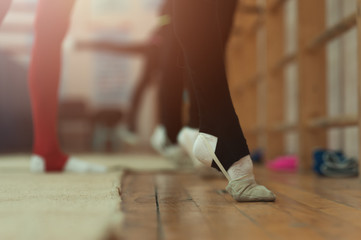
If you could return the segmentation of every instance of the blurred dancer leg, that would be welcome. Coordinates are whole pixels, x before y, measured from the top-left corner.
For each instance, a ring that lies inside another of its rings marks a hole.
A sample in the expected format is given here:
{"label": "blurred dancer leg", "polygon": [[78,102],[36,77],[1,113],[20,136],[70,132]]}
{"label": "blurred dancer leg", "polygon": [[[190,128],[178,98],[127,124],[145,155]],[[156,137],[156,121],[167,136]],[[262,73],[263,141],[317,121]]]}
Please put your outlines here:
{"label": "blurred dancer leg", "polygon": [[140,81],[136,87],[135,91],[132,97],[131,106],[127,122],[128,128],[130,132],[135,133],[136,131],[136,122],[140,106],[141,101],[145,91],[154,81],[154,76],[159,70],[159,46],[153,46],[148,48],[144,54],[145,56],[145,64],[143,72]]}
{"label": "blurred dancer leg", "polygon": [[37,172],[67,171],[82,172],[87,172],[91,171],[98,172],[106,171],[104,167],[89,164],[69,157],[63,153],[59,145],[57,130],[58,98],[58,88],[60,76],[61,64],[61,49],[62,43],[68,28],[72,8],[75,0],[58,0],[54,1],[44,0],[39,0],[35,25],[35,37],[29,74],[29,83],[32,106],[34,130],[34,140],[33,155],[31,161],[31,170]]}
{"label": "blurred dancer leg", "polygon": [[162,61],[161,65],[162,71],[162,76],[160,80],[159,87],[160,116],[160,122],[166,129],[168,138],[171,144],[177,144],[177,136],[182,126],[182,107],[184,86],[183,81],[183,71],[182,67],[183,61],[180,47],[170,27],[170,25],[165,38],[164,52],[162,54]]}
{"label": "blurred dancer leg", "polygon": [[163,70],[162,77],[160,81],[159,97],[160,107],[160,122],[165,127],[170,144],[177,144],[177,138],[183,126],[183,104],[184,100],[183,98],[184,90],[187,89],[190,101],[189,116],[188,120],[185,126],[197,129],[199,126],[199,117],[197,104],[192,84],[190,80],[189,74],[185,65],[184,56],[182,50],[173,30],[173,25],[174,23],[172,15],[172,0],[168,0],[163,8],[163,14],[167,15],[169,20],[169,24],[163,28],[164,43],[161,63],[160,65]]}
{"label": "blurred dancer leg", "polygon": [[160,19],[165,20],[159,35],[162,35],[162,44],[160,49],[159,64],[160,73],[158,101],[159,105],[159,124],[155,130],[151,138],[151,145],[161,154],[173,159],[173,156],[179,156],[180,152],[177,143],[177,137],[179,132],[182,127],[182,109],[184,85],[183,82],[183,68],[182,70],[183,59],[182,52],[178,42],[173,32],[173,22],[171,14],[172,12],[172,7],[171,0],[166,0],[161,10]]}

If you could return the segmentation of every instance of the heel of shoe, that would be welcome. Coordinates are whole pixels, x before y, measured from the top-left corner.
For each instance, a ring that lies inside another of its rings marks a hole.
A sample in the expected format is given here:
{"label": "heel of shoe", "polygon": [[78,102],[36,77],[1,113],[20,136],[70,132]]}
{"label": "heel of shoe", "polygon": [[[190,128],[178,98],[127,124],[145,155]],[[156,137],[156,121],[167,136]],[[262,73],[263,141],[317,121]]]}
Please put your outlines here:
{"label": "heel of shoe", "polygon": [[198,136],[193,149],[194,156],[200,161],[206,165],[210,167],[213,161],[215,162],[224,175],[228,180],[229,181],[231,181],[231,178],[219,160],[215,153],[215,151],[217,143],[217,138],[211,135],[203,133],[200,133]]}
{"label": "heel of shoe", "polygon": [[164,155],[164,148],[167,142],[167,135],[165,127],[161,125],[157,126],[152,135],[150,139],[150,143],[154,150],[155,149],[160,155]]}
{"label": "heel of shoe", "polygon": [[177,142],[186,153],[191,160],[193,164],[193,166],[197,168],[204,165],[197,159],[196,159],[193,153],[193,148],[199,132],[199,131],[200,130],[187,127],[183,127],[177,137]]}

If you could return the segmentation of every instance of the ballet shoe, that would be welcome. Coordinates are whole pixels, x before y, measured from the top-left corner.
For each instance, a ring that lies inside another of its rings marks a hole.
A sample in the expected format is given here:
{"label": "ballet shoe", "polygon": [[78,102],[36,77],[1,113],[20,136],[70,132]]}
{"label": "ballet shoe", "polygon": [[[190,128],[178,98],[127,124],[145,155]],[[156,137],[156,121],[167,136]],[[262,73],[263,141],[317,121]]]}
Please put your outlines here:
{"label": "ballet shoe", "polygon": [[165,157],[172,162],[173,162],[176,167],[176,168],[184,170],[194,168],[193,162],[192,161],[187,154],[183,149],[183,148],[178,145],[174,144],[173,145],[169,145],[165,146],[163,152],[163,156]]}
{"label": "ballet shoe", "polygon": [[165,147],[169,141],[167,137],[166,130],[164,126],[160,125],[158,126],[157,126],[152,135],[150,139],[150,143],[154,150],[156,150],[159,154],[163,156],[166,155],[165,148]]}
{"label": "ballet shoe", "polygon": [[262,202],[275,201],[276,198],[274,194],[265,187],[257,184],[253,177],[252,172],[248,178],[231,179],[231,177],[223,166],[218,158],[215,153],[216,148],[218,139],[214,136],[207,134],[203,133],[199,133],[199,134],[194,145],[193,152],[196,158],[207,166],[211,166],[213,160],[217,165],[218,167],[229,182],[226,188],[227,192],[237,201],[242,202]]}
{"label": "ballet shoe", "polygon": [[254,179],[250,179],[245,179],[231,180],[227,186],[226,189],[227,191],[236,201],[241,202],[271,202],[275,201],[276,197],[272,192],[265,187],[261,185],[258,185]]}
{"label": "ballet shoe", "polygon": [[[107,171],[107,167],[98,164],[90,163],[80,160],[77,159],[73,157],[70,157],[66,162],[64,167],[63,168],[60,172],[64,172],[83,173],[104,173]],[[34,173],[41,173],[48,172],[46,169],[45,162],[44,158],[38,155],[33,155],[31,156],[30,161],[30,171]]]}
{"label": "ballet shoe", "polygon": [[139,139],[137,135],[131,131],[126,127],[122,125],[123,126],[119,126],[116,130],[116,132],[119,138],[125,143],[132,146],[136,145],[139,143]]}
{"label": "ballet shoe", "polygon": [[213,168],[208,167],[203,164],[194,156],[193,151],[193,147],[198,135],[199,131],[198,129],[187,127],[183,127],[181,131],[179,133],[177,137],[177,141],[187,154],[188,156],[191,160],[195,169],[195,172],[201,177],[205,179],[217,178],[221,178],[225,176],[221,173],[217,170]]}
{"label": "ballet shoe", "polygon": [[190,158],[192,161],[194,166],[197,167],[203,166],[203,164],[195,158],[194,154],[193,153],[193,148],[194,144],[200,130],[188,127],[183,127],[179,133],[177,137],[177,141],[178,143],[187,154]]}
{"label": "ballet shoe", "polygon": [[175,164],[176,167],[182,169],[186,169],[193,168],[193,164],[191,160],[187,155],[183,148],[177,144],[172,144],[170,140],[169,140],[167,136],[167,132],[165,127],[161,125],[157,126],[152,135],[150,141],[151,145],[153,148],[155,150],[162,156],[168,159]]}

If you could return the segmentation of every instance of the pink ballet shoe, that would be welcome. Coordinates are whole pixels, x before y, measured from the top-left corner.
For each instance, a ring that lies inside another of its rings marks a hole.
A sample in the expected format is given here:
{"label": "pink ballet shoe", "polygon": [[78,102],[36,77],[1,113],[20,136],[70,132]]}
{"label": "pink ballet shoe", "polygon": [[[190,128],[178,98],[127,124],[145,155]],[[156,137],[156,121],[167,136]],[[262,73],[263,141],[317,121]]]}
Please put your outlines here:
{"label": "pink ballet shoe", "polygon": [[299,157],[290,155],[291,156],[283,156],[279,157],[272,161],[268,163],[267,164],[267,168],[274,171],[283,172],[296,172],[298,168],[298,158]]}

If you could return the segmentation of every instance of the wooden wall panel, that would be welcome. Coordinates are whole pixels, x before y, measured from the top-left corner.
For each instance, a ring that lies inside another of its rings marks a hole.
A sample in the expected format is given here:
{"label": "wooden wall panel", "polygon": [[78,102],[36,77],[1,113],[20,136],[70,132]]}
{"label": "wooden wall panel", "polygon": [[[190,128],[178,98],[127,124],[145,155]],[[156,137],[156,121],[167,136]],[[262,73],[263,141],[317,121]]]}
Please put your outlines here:
{"label": "wooden wall panel", "polygon": [[300,119],[299,125],[300,149],[301,170],[307,170],[311,169],[312,163],[312,152],[317,148],[325,148],[327,144],[326,137],[326,131],[323,129],[310,129],[307,124],[313,119],[326,116],[326,56],[324,47],[311,52],[306,48],[314,37],[321,33],[325,28],[325,0],[303,0],[298,2],[298,23],[299,35],[298,39],[299,47],[299,54],[298,58],[299,70],[299,85],[300,97],[299,101]]}
{"label": "wooden wall panel", "polygon": [[[274,127],[284,122],[284,82],[283,69],[281,68],[274,71],[274,67],[284,55],[284,16],[283,12],[284,6],[282,5],[274,10],[269,10],[266,16],[267,54],[267,74],[266,78],[267,94],[267,122],[266,155],[266,159],[270,160],[284,153],[284,133],[281,131],[276,131]],[[267,9],[271,9],[273,5],[272,2],[267,2]]]}

